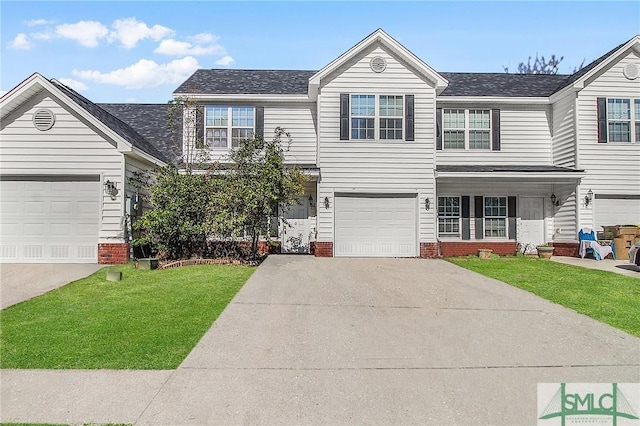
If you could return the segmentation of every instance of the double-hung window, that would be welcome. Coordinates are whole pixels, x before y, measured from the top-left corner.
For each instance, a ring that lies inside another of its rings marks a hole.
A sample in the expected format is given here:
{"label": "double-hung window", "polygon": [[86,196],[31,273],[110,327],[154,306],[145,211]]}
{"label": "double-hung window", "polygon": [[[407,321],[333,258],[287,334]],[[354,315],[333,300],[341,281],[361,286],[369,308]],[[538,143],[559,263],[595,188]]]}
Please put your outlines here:
{"label": "double-hung window", "polygon": [[451,150],[487,150],[491,149],[491,110],[443,109],[443,148]]}
{"label": "double-hung window", "polygon": [[241,141],[251,137],[255,130],[255,108],[251,107],[235,106],[205,106],[205,139],[206,145],[212,148],[221,148],[223,149],[231,147],[235,148],[240,146]]}
{"label": "double-hung window", "polygon": [[598,136],[598,142],[602,143],[609,142],[636,143],[640,142],[640,99],[620,98],[598,98],[598,114],[599,119]]}
{"label": "double-hung window", "polygon": [[461,210],[460,197],[438,197],[438,236],[460,236],[460,224]]}
{"label": "double-hung window", "polygon": [[351,97],[351,139],[358,140],[388,139],[397,140],[403,140],[404,97],[400,95],[381,95],[353,94]]}
{"label": "double-hung window", "polygon": [[484,197],[484,234],[485,238],[507,238],[507,197]]}

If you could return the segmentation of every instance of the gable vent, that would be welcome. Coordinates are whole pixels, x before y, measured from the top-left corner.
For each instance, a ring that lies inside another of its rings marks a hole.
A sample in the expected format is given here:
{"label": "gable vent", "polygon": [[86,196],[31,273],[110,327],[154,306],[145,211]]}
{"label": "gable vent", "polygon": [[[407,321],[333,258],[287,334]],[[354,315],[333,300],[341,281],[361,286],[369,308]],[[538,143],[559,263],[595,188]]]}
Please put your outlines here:
{"label": "gable vent", "polygon": [[384,58],[377,56],[373,58],[372,58],[370,62],[370,67],[374,72],[379,73],[383,72],[386,68],[386,62]]}
{"label": "gable vent", "polygon": [[630,80],[634,80],[640,76],[640,68],[637,64],[631,63],[626,65],[623,69],[623,73],[626,78]]}
{"label": "gable vent", "polygon": [[46,131],[52,128],[55,122],[55,115],[51,110],[47,109],[38,109],[33,115],[33,123],[36,128],[41,131]]}

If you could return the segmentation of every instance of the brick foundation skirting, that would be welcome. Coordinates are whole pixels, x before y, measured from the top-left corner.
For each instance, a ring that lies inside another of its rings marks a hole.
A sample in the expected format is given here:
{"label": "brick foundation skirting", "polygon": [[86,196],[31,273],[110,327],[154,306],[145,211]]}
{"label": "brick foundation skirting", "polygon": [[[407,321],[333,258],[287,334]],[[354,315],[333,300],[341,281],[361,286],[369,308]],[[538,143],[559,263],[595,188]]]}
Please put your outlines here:
{"label": "brick foundation skirting", "polygon": [[129,260],[130,247],[128,243],[98,243],[98,264],[126,264]]}
{"label": "brick foundation skirting", "polygon": [[440,243],[442,257],[449,257],[473,255],[477,255],[480,248],[485,248],[492,249],[494,253],[502,256],[511,255],[515,255],[517,251],[517,245],[516,241],[502,242],[463,241],[454,241],[448,242],[444,241]]}
{"label": "brick foundation skirting", "polygon": [[316,241],[314,245],[315,256],[318,257],[333,257],[333,242],[318,242]]}
{"label": "brick foundation skirting", "polygon": [[420,243],[420,258],[435,258],[439,257],[439,244],[437,243]]}
{"label": "brick foundation skirting", "polygon": [[570,243],[554,242],[550,244],[554,247],[554,256],[558,256],[579,257],[579,243]]}

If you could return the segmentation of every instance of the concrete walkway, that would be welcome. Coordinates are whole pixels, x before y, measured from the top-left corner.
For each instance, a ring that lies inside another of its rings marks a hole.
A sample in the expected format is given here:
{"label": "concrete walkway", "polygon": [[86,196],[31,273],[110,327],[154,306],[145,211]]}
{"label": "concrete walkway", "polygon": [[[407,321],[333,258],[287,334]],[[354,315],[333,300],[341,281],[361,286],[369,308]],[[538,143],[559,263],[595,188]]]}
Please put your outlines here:
{"label": "concrete walkway", "polygon": [[588,258],[583,259],[578,257],[571,257],[553,256],[551,260],[561,263],[592,269],[607,271],[637,278],[640,278],[640,268],[632,264],[627,260],[621,260],[605,259],[598,261]]}
{"label": "concrete walkway", "polygon": [[260,267],[176,371],[62,371],[2,370],[0,420],[7,422],[182,424],[535,424],[538,413],[536,389],[540,382],[640,382],[640,339],[627,334],[515,288],[438,260],[402,259],[327,259],[299,256],[272,256]]}
{"label": "concrete walkway", "polygon": [[90,264],[0,264],[0,310],[5,308],[43,294],[54,289],[85,277],[104,267],[106,265]]}

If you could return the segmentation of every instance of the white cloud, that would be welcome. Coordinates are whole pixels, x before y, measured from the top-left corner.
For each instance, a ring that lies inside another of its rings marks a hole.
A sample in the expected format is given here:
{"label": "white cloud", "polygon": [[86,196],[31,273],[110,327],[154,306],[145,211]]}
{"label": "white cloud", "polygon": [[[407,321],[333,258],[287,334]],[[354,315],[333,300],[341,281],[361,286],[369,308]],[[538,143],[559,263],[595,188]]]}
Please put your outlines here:
{"label": "white cloud", "polygon": [[30,27],[45,25],[53,24],[55,22],[51,20],[41,19],[32,19],[30,20],[25,21],[25,24]]}
{"label": "white cloud", "polygon": [[128,18],[124,19],[117,19],[112,25],[113,30],[110,34],[110,39],[119,41],[125,48],[130,49],[135,47],[139,41],[146,39],[160,40],[174,33],[174,31],[169,28],[159,25],[154,25],[150,28],[146,23],[137,21],[135,18]]}
{"label": "white cloud", "polygon": [[54,34],[50,32],[37,32],[36,33],[32,33],[31,32],[30,37],[37,40],[49,40],[53,38]]}
{"label": "white cloud", "polygon": [[230,56],[226,55],[216,61],[216,64],[222,66],[227,66],[231,65],[234,61],[234,59]]}
{"label": "white cloud", "polygon": [[17,34],[13,41],[9,43],[9,48],[19,50],[30,50],[32,46],[31,42],[29,40],[28,36],[24,33],[21,33]]}
{"label": "white cloud", "polygon": [[67,78],[59,78],[58,81],[63,84],[79,92],[87,91],[89,88],[87,85],[82,82],[73,79]]}
{"label": "white cloud", "polygon": [[94,81],[98,83],[123,86],[129,89],[136,89],[157,87],[163,84],[170,83],[174,84],[182,82],[200,67],[197,60],[194,57],[189,56],[163,64],[159,64],[149,59],[142,59],[128,67],[119,69],[105,73],[94,70],[74,70],[73,75],[82,79]]}
{"label": "white cloud", "polygon": [[92,48],[97,46],[99,40],[104,38],[109,34],[109,30],[102,23],[95,21],[80,21],[74,24],[64,24],[56,26],[55,31],[58,36],[76,41],[83,46]]}
{"label": "white cloud", "polygon": [[193,45],[192,43],[171,39],[161,40],[160,44],[154,51],[154,53],[176,56],[180,56],[189,55],[198,56],[216,54],[223,54],[225,51],[223,47],[217,44],[203,45]]}
{"label": "white cloud", "polygon": [[192,41],[198,44],[214,43],[220,39],[218,36],[208,33],[200,33],[188,38]]}

